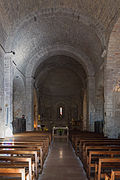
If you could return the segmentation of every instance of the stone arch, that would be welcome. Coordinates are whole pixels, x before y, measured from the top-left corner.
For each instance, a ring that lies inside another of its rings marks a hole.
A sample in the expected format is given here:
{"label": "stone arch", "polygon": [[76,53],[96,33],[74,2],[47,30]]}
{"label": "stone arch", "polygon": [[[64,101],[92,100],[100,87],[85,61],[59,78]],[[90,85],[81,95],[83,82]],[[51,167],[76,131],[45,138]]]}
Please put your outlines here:
{"label": "stone arch", "polygon": [[119,75],[120,73],[120,18],[119,18],[113,28],[109,39],[108,50],[107,55],[107,59],[105,63],[105,72],[104,70],[105,77],[104,86],[105,102],[104,106],[105,116],[105,124],[104,131],[105,135],[109,136],[110,137],[115,137],[117,138],[120,132],[120,123],[119,121],[120,107],[116,105],[119,104],[118,101],[120,97],[119,87],[120,87],[119,81],[120,79]]}
{"label": "stone arch", "polygon": [[[87,57],[81,52],[76,52],[78,51],[73,48],[68,46],[59,46],[61,45],[57,46],[49,47],[43,50],[39,51],[38,52],[36,55],[31,58],[27,67],[26,68],[26,91],[28,95],[29,93],[29,97],[27,98],[29,102],[27,103],[26,110],[26,114],[29,114],[27,118],[28,118],[27,122],[29,122],[29,125],[28,130],[32,128],[33,126],[32,122],[31,121],[31,117],[33,117],[32,108],[33,96],[32,94],[33,90],[32,90],[34,82],[34,75],[37,67],[44,61],[49,57],[54,55],[65,55],[69,56],[73,58],[80,63],[83,67],[87,75],[88,81],[88,89],[90,89],[86,92],[88,93],[87,97],[89,97],[89,100],[86,102],[89,104],[88,111],[89,112],[88,119],[91,117],[90,112],[92,111],[90,107],[92,103],[93,108],[94,106],[94,87],[95,89],[94,82],[94,69],[88,57]],[[89,126],[93,126],[92,124],[94,124],[91,119],[91,124],[88,125]],[[91,113],[93,114],[95,112]],[[28,105],[29,103],[29,107]],[[30,113],[31,111],[31,115]],[[93,129],[92,127],[91,129]]]}
{"label": "stone arch", "polygon": [[69,56],[73,58],[80,63],[83,67],[85,71],[88,76],[94,76],[94,69],[92,65],[92,64],[89,59],[86,55],[79,51],[79,52],[75,49],[73,47],[62,45],[57,45],[59,46],[55,46],[49,47],[37,52],[30,60],[28,65],[26,69],[26,77],[34,77],[34,76],[36,69],[40,64],[41,63],[49,57],[55,55],[53,56],[58,55],[65,55]]}

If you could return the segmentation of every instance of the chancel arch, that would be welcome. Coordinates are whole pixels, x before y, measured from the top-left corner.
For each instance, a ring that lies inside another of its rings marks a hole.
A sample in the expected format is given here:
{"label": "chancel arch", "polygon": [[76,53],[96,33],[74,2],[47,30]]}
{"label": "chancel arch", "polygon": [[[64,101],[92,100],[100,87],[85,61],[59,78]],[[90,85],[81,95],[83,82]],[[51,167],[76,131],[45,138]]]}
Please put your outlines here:
{"label": "chancel arch", "polygon": [[[62,53],[64,52],[59,50],[59,54],[57,51],[54,55],[52,50],[52,54],[49,58],[48,53],[46,57],[47,59],[45,61],[45,56],[41,63],[39,59],[38,58],[38,63],[39,65],[31,63],[30,66],[37,67],[36,68],[36,72],[35,73],[30,75],[30,70],[32,71],[28,64],[28,68],[28,69],[26,73],[27,79],[26,77],[26,81],[31,79],[32,83],[33,81],[38,90],[38,86],[42,86],[42,84],[47,84],[47,81],[50,82],[50,80],[45,81],[51,74],[51,79],[57,77],[56,74],[52,73],[56,70],[56,72],[60,73],[58,76],[60,77],[61,75],[62,79],[61,85],[63,82],[64,86],[66,81],[66,83],[70,82],[68,77],[68,80],[64,80],[67,75],[67,71],[68,71],[72,72],[67,76],[70,77],[72,73],[77,75],[80,79],[77,84],[79,84],[80,88],[75,86],[74,91],[72,95],[73,95],[76,90],[75,90],[76,88],[79,93],[79,99],[77,103],[77,110],[79,113],[79,115],[77,115],[77,120],[78,118],[80,122],[81,120],[81,130],[83,127],[83,101],[82,95],[83,97],[84,90],[86,90],[87,94],[87,98],[89,93],[91,93],[91,90],[87,90],[88,88],[87,83],[89,78],[89,82],[93,84],[94,83],[93,76],[94,71],[88,71],[92,74],[87,80],[87,76],[85,71],[81,64],[78,63],[74,58],[69,56],[67,51],[63,56]],[[60,95],[53,92],[54,96],[55,97],[53,99],[49,97],[51,95],[44,93],[49,92],[51,91],[55,88],[51,89],[54,84],[51,84],[51,88],[49,90],[50,85],[44,89],[46,87],[42,87],[39,91],[40,91],[40,95],[38,95],[40,100],[40,108],[41,106],[42,100],[44,103],[46,98],[50,99],[49,100],[48,104],[46,106],[46,110],[41,110],[43,111],[40,116],[41,121],[46,118],[44,116],[45,112],[49,111],[47,114],[51,117],[52,115],[49,114],[52,114],[53,114],[54,117],[52,119],[56,118],[54,114],[55,113],[51,113],[50,113],[51,109],[56,109],[56,107],[51,107],[52,101],[54,101],[55,100],[54,104],[56,103],[55,96],[58,96],[59,101],[64,99],[64,101],[68,104],[66,110],[67,114],[66,119],[67,123],[65,124],[69,124],[71,123],[67,121],[72,121],[72,119],[74,119],[71,114],[72,107],[70,105],[72,101],[72,97],[66,97],[66,101],[64,96],[69,96],[67,90],[66,94]],[[88,118],[85,118],[88,130],[91,125],[89,122],[89,117],[88,112],[87,114]],[[69,86],[69,92],[71,88],[72,90],[75,84],[71,84],[70,88]],[[58,82],[60,85],[59,81],[61,81],[59,78],[54,80],[54,82]],[[54,123],[52,121],[49,117],[47,117],[52,125],[52,127]],[[44,94],[43,98],[41,96],[43,90]],[[91,103],[93,103],[93,97],[92,99],[91,97],[92,101]],[[87,100],[87,105],[89,101],[90,100]],[[39,112],[41,111],[38,106]],[[64,71],[64,67],[65,69],[66,67],[65,72]],[[92,127],[94,123],[93,121],[92,125]],[[91,87],[94,88],[94,85]],[[93,92],[92,96],[94,96]],[[85,111],[89,112],[89,110]],[[60,98],[59,96],[61,96],[61,99]],[[72,103],[75,104],[76,102]],[[73,66],[70,65],[73,64]],[[86,106],[87,107],[90,105]],[[33,73],[35,69],[34,69]]]}

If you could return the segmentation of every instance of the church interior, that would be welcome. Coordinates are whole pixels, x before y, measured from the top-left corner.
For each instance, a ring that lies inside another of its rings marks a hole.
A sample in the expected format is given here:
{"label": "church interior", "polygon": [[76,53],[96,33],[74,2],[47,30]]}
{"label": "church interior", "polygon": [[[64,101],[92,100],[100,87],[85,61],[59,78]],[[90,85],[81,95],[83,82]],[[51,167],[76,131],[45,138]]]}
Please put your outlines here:
{"label": "church interior", "polygon": [[0,0],[0,123],[0,179],[7,180],[69,180],[119,180],[120,178],[120,0],[21,0]]}

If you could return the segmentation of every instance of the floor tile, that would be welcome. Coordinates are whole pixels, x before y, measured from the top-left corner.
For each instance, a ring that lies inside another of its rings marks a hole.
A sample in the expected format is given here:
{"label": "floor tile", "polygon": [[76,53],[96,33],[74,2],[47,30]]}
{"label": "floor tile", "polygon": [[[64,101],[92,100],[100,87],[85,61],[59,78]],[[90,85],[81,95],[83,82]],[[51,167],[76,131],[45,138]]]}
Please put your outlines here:
{"label": "floor tile", "polygon": [[70,142],[67,142],[66,139],[55,139],[51,146],[49,151],[48,156],[45,162],[42,174],[40,175],[39,180],[87,180],[87,178],[84,170],[82,166],[82,164],[79,159],[75,154],[71,145]]}

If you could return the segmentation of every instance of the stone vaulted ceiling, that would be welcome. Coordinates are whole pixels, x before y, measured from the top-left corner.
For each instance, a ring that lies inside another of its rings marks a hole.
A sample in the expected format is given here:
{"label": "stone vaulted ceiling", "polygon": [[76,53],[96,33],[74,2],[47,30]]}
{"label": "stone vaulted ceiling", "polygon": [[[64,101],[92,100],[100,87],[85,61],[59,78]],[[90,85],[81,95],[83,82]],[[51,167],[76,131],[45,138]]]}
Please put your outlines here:
{"label": "stone vaulted ceiling", "polygon": [[74,93],[77,95],[81,93],[82,95],[82,92],[86,86],[87,79],[85,71],[79,63],[73,59],[69,57],[61,55],[62,56],[53,56],[49,58],[39,66],[38,67],[36,71],[34,79],[35,79],[35,86],[40,92],[49,94],[63,95],[73,95]]}
{"label": "stone vaulted ceiling", "polygon": [[114,24],[119,16],[120,12],[120,0],[34,0],[0,0],[0,40],[7,50],[14,50],[15,52],[14,60],[19,68],[24,72],[29,61],[34,55],[43,49],[54,46],[63,45],[75,48],[79,53],[83,53],[90,61],[95,69],[101,65],[103,61],[101,55],[108,41],[109,35]]}

